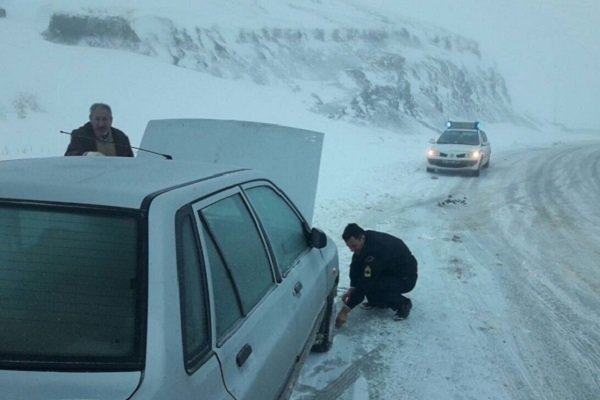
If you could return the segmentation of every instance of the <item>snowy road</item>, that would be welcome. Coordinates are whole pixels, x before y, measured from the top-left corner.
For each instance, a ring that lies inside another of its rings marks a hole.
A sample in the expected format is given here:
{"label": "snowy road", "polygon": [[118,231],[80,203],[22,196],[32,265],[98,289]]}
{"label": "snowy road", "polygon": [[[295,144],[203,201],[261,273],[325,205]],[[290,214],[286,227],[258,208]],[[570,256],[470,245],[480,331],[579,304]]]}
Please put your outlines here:
{"label": "snowy road", "polygon": [[[401,185],[408,190],[401,196],[394,195],[368,205],[357,215],[355,210],[339,210],[331,221],[331,230],[341,231],[349,216],[367,228],[390,232],[404,238],[419,260],[419,283],[410,296],[415,304],[410,318],[402,322],[393,322],[391,310],[366,311],[357,308],[351,314],[347,325],[337,331],[336,341],[329,354],[311,354],[291,399],[557,399],[591,400],[600,398],[600,211],[600,145],[597,141],[554,145],[492,155],[492,166],[478,178],[449,175],[428,175],[419,167],[410,175],[390,174],[388,185]],[[339,241],[342,273],[346,275],[350,254]]]}

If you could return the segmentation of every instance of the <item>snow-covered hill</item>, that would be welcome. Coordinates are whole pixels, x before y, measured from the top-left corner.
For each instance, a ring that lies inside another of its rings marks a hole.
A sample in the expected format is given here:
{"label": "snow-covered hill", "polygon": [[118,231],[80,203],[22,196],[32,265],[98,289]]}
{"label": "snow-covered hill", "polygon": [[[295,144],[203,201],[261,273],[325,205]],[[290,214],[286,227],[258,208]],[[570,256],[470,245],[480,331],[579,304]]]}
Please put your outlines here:
{"label": "snow-covered hill", "polygon": [[249,79],[258,84],[284,84],[296,91],[306,91],[313,99],[312,109],[333,118],[351,117],[377,124],[396,125],[409,118],[436,123],[451,115],[462,115],[468,118],[484,118],[491,121],[514,119],[504,79],[494,68],[485,62],[477,42],[430,27],[396,23],[390,23],[371,28],[342,24],[311,28],[278,25],[257,27],[252,24],[242,27],[196,25],[188,28],[179,21],[160,16],[114,15],[100,15],[91,11],[83,11],[76,14],[56,13],[51,16],[44,38],[58,43],[122,49],[160,58],[164,62],[227,79]]}
{"label": "snow-covered hill", "polygon": [[[158,64],[181,67],[222,79],[247,82],[290,92],[303,104],[303,108],[326,117],[391,128],[409,127],[417,122],[437,129],[447,118],[458,117],[496,122],[525,122],[512,107],[505,81],[476,41],[430,26],[404,19],[399,12],[389,14],[389,8],[367,8],[351,1],[319,2],[289,2],[284,5],[273,1],[239,2],[234,9],[215,1],[203,1],[182,10],[183,2],[165,7],[156,2],[123,5],[106,1],[91,7],[87,2],[63,1],[53,2],[36,1],[37,7],[20,7],[13,1],[6,6],[7,15],[2,24],[18,27],[29,26],[28,41],[38,38],[46,48],[54,43],[53,53],[65,52],[63,68],[69,68],[69,59],[77,48],[83,58],[101,48],[108,59],[123,51],[144,55]],[[29,113],[45,109],[42,94],[16,88],[0,97],[0,111],[22,118]],[[31,57],[36,62],[45,63],[49,61]],[[5,37],[13,37],[9,30],[4,32]],[[125,92],[135,87],[121,87]]]}

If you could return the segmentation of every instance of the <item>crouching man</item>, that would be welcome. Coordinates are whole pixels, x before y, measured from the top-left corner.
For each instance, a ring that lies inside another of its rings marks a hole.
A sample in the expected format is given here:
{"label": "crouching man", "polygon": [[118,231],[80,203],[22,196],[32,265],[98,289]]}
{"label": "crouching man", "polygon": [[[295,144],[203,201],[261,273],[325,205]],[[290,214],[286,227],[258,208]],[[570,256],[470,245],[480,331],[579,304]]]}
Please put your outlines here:
{"label": "crouching man", "polygon": [[336,320],[336,326],[340,327],[347,321],[348,315],[353,308],[362,303],[366,296],[367,302],[362,304],[363,308],[369,309],[375,307],[390,308],[395,311],[394,320],[402,320],[407,318],[412,307],[412,300],[402,295],[414,289],[417,279],[417,260],[402,240],[389,234],[370,230],[365,231],[358,224],[351,223],[346,226],[342,236],[347,246],[353,253],[350,268],[350,289],[341,297],[345,305],[338,314]]}

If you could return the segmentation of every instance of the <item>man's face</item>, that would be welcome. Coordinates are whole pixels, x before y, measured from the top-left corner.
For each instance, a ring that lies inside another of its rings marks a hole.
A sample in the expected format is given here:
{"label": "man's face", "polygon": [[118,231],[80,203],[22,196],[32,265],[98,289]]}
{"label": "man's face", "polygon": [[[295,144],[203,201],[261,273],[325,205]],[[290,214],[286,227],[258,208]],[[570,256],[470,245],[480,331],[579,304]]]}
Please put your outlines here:
{"label": "man's face", "polygon": [[352,236],[346,242],[347,247],[349,248],[351,252],[356,253],[360,253],[364,245],[365,240],[365,236],[361,235],[358,239]]}
{"label": "man's face", "polygon": [[110,113],[105,108],[97,107],[90,116],[90,121],[94,132],[97,137],[105,137],[108,133],[110,129],[112,122],[112,117]]}

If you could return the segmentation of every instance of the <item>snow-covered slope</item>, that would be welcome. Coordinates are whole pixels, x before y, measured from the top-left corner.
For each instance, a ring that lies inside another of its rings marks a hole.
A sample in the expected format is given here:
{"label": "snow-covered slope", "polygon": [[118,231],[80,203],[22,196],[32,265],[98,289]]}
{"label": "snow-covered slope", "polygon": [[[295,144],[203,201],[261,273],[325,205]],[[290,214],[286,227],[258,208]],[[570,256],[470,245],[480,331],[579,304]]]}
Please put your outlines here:
{"label": "snow-covered slope", "polygon": [[[403,18],[400,10],[383,6],[367,8],[359,1],[307,2],[241,1],[232,6],[214,0],[198,2],[171,2],[168,7],[158,2],[130,2],[125,6],[118,2],[106,1],[92,6],[88,3],[64,1],[39,1],[28,7],[21,7],[14,1],[8,1],[5,28],[29,26],[26,49],[38,38],[38,45],[53,49],[58,65],[48,66],[49,60],[36,59],[34,47],[28,55],[36,69],[68,68],[76,48],[82,58],[101,56],[111,59],[121,51],[145,55],[149,59],[140,61],[140,69],[152,62],[152,68],[180,67],[222,79],[247,82],[293,93],[306,110],[334,119],[341,119],[386,127],[408,127],[417,122],[436,128],[448,118],[482,119],[491,122],[525,122],[513,109],[504,79],[476,42],[432,26],[427,26]],[[6,114],[14,112],[19,118],[44,109],[43,101],[33,88],[24,91],[21,87],[5,92],[0,107]],[[121,91],[135,91],[135,83],[128,79]],[[14,36],[8,31],[4,40],[14,46]],[[5,79],[13,81],[12,76],[3,74]]]}

